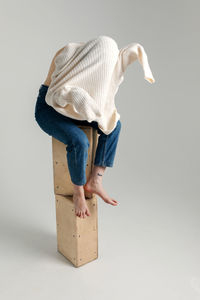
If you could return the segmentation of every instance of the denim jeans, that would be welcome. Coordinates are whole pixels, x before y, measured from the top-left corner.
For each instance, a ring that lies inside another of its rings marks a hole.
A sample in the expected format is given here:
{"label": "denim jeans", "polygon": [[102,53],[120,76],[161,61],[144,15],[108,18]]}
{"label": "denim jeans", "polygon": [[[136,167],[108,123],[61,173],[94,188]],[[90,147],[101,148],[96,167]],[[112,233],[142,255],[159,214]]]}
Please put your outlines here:
{"label": "denim jeans", "polygon": [[61,114],[45,102],[45,97],[48,89],[48,85],[41,84],[39,90],[35,108],[35,119],[40,128],[49,135],[57,139],[66,145],[66,156],[71,179],[72,182],[77,185],[83,185],[87,182],[85,173],[88,156],[88,147],[90,146],[88,138],[82,129],[77,126],[78,125],[90,126],[96,129],[99,135],[95,156],[94,165],[109,167],[113,167],[119,136],[121,128],[121,121],[119,120],[114,130],[108,135],[107,135],[100,130],[96,121],[89,122],[86,120],[78,120],[70,118]]}

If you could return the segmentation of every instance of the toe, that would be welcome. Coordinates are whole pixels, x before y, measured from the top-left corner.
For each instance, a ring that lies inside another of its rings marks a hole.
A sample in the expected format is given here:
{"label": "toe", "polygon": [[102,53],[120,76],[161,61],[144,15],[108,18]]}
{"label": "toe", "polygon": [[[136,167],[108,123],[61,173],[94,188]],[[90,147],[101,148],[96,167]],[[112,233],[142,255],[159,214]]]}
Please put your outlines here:
{"label": "toe", "polygon": [[117,205],[117,202],[114,200],[109,200],[108,203],[112,205]]}
{"label": "toe", "polygon": [[90,214],[88,210],[86,210],[86,215],[89,216],[90,216]]}
{"label": "toe", "polygon": [[115,201],[117,200],[111,199],[114,204],[117,204],[119,202]]}

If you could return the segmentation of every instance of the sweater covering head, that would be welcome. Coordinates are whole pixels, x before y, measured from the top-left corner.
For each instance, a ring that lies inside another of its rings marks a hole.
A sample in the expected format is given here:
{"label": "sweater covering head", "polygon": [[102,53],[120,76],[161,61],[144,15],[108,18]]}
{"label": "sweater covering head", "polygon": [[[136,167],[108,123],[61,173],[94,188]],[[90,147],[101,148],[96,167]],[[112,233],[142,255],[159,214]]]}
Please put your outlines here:
{"label": "sweater covering head", "polygon": [[82,120],[86,120],[89,122],[96,121],[99,127],[106,135],[111,133],[114,129],[120,117],[115,105],[115,95],[120,85],[124,78],[124,73],[129,64],[138,59],[142,66],[144,71],[144,78],[151,83],[155,82],[148,61],[146,53],[141,45],[137,43],[132,43],[119,50],[116,41],[108,36],[102,35],[85,42],[76,43],[74,42],[68,43],[60,53],[55,57],[55,69],[51,76],[51,81],[45,99],[46,103],[54,108],[58,112],[73,119]]}

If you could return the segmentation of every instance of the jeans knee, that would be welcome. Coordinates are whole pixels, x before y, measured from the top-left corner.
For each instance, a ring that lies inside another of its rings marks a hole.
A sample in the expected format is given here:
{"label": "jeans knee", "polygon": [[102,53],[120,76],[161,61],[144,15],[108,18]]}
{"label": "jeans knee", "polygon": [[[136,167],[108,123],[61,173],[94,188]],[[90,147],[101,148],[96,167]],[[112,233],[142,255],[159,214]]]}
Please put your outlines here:
{"label": "jeans knee", "polygon": [[76,145],[78,149],[82,149],[88,151],[88,149],[90,145],[89,140],[88,139],[84,139],[84,140],[79,141]]}
{"label": "jeans knee", "polygon": [[88,151],[88,149],[90,145],[89,141],[87,137],[83,138],[77,137],[79,138],[73,138],[73,139],[69,144],[68,142],[67,149],[69,151],[70,151],[75,147],[77,148],[75,149],[82,150]]}

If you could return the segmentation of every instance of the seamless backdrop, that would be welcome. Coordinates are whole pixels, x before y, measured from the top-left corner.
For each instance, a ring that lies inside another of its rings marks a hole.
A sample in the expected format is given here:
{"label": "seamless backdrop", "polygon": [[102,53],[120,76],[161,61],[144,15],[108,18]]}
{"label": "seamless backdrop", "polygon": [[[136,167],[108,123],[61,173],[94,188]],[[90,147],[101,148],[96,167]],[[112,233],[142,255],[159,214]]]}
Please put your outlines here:
{"label": "seamless backdrop", "polygon": [[[199,100],[199,2],[194,0],[141,1],[94,1],[34,0],[20,1],[0,1],[1,49],[1,116],[0,120],[1,142],[1,193],[0,226],[1,237],[0,250],[0,292],[2,299],[66,299],[132,299],[193,300],[200,299],[200,263],[199,259],[200,247],[200,194],[199,181],[200,177]],[[121,116],[122,127],[114,168],[107,168],[103,180],[106,191],[120,203],[117,207],[109,206],[99,198],[99,259],[75,270],[56,250],[56,238],[55,205],[54,201],[51,138],[40,130],[34,119],[34,107],[40,84],[44,82],[52,59],[57,50],[72,41],[84,41],[101,34],[111,36],[116,40],[120,48],[131,42],[138,42],[143,45],[148,55],[150,65],[156,81],[153,85],[143,79],[143,73],[139,62],[132,63],[126,72],[124,81],[120,87],[116,97],[116,105]]]}

